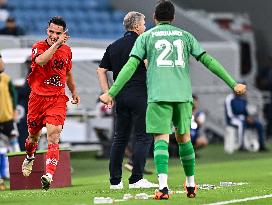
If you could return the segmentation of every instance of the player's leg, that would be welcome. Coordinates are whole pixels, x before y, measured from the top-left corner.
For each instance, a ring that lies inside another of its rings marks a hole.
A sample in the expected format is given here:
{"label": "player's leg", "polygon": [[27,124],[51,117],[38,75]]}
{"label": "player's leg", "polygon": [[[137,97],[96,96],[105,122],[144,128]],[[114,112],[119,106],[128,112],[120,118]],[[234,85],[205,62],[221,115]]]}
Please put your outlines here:
{"label": "player's leg", "polygon": [[45,100],[41,97],[32,93],[31,92],[29,99],[28,107],[27,122],[29,136],[26,138],[25,143],[25,147],[27,155],[22,165],[22,171],[24,176],[29,176],[32,170],[32,168],[34,160],[34,153],[35,153],[38,146],[39,136],[40,138],[42,128],[43,126],[43,121],[44,115],[40,113],[44,113],[43,108],[44,102]]}
{"label": "player's leg", "polygon": [[252,125],[257,131],[258,136],[258,140],[260,145],[259,151],[268,151],[267,147],[266,149],[265,141],[264,130],[263,126],[260,121],[259,121],[255,119],[254,118],[254,123],[253,121]]}
{"label": "player's leg", "polygon": [[25,142],[25,147],[27,155],[23,162],[22,167],[22,171],[23,175],[27,177],[28,176],[31,174],[33,163],[35,158],[34,153],[35,153],[38,146],[38,141],[41,134],[41,128],[37,131],[32,131],[34,130],[30,128],[29,131],[29,135]]}
{"label": "player's leg", "polygon": [[[6,170],[7,166],[8,166],[6,162],[7,162],[6,160],[8,149],[6,143],[3,139],[0,138],[0,191],[6,189],[5,182],[6,177],[7,179]],[[0,130],[0,135],[1,133],[1,128]]]}
{"label": "player's leg", "polygon": [[[0,132],[1,132],[6,136],[8,137],[8,144],[1,147],[1,141],[0,144],[0,161],[1,161],[1,157],[4,157],[4,159],[1,164],[1,162],[0,163],[0,170],[2,166],[4,172],[2,173],[5,173],[8,168],[8,164],[6,162],[5,164],[6,156],[7,152],[20,152],[20,147],[18,141],[18,137],[19,135],[16,123],[12,120],[10,120],[10,121],[2,123],[1,124],[1,128]],[[0,182],[0,190],[3,188],[5,188],[4,181],[5,176],[6,178],[6,174],[2,175],[3,181],[2,186]],[[1,175],[0,173],[0,177],[1,179]],[[5,152],[2,152],[3,151]]]}
{"label": "player's leg", "polygon": [[53,179],[53,176],[55,172],[59,159],[59,148],[60,134],[63,128],[64,123],[66,116],[66,104],[69,99],[66,95],[62,95],[54,98],[55,97],[50,97],[50,101],[45,103],[45,117],[44,121],[46,125],[47,130],[48,150],[46,156],[46,174],[41,177],[42,188],[46,190],[48,190]]}
{"label": "player's leg", "polygon": [[5,123],[4,122],[3,132],[7,137],[8,135],[9,141],[9,152],[20,152],[20,148],[18,140],[19,133],[18,130],[16,123],[12,120]]}
{"label": "player's leg", "polygon": [[173,110],[172,109],[171,103],[161,102],[156,103],[148,103],[148,106],[146,116],[146,125],[147,133],[154,133],[154,161],[159,182],[159,190],[155,194],[154,199],[169,199],[168,186],[168,166],[169,154],[168,150],[169,142],[169,134],[173,132],[171,128],[172,114]]}
{"label": "player's leg", "polygon": [[176,103],[174,107],[173,122],[176,128],[176,139],[178,143],[179,147],[179,153],[181,162],[183,166],[186,177],[185,187],[187,192],[187,196],[190,198],[194,198],[196,194],[196,186],[194,177],[195,173],[195,154],[193,146],[191,142],[190,135],[190,129],[192,113],[192,105],[189,101],[189,103]]}
{"label": "player's leg", "polygon": [[168,194],[169,189],[168,184],[168,168],[169,154],[168,150],[169,142],[169,134],[155,134],[154,137],[154,160],[159,182],[159,189],[155,194],[155,199],[168,199],[169,197],[169,192]]}
{"label": "player's leg", "polygon": [[186,176],[185,187],[187,194],[188,197],[190,198],[194,198],[196,194],[196,190],[195,177],[194,179],[195,173],[195,154],[193,146],[190,140],[190,133],[181,134],[177,133],[176,132],[176,137],[179,147],[179,153],[181,162],[183,166],[184,171]]}
{"label": "player's leg", "polygon": [[46,126],[47,130],[48,150],[46,156],[46,174],[41,177],[42,184],[43,186],[42,188],[46,190],[49,189],[51,183],[53,179],[53,176],[55,172],[57,165],[59,161],[59,146],[60,134],[62,130],[63,125],[56,125],[48,124],[47,122]]}

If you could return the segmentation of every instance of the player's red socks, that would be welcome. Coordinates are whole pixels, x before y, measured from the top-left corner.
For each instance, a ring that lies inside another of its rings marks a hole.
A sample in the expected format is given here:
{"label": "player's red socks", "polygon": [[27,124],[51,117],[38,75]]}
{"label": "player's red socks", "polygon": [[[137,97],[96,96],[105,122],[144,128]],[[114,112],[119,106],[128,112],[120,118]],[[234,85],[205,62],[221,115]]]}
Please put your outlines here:
{"label": "player's red socks", "polygon": [[25,147],[27,155],[29,158],[33,157],[34,154],[38,146],[38,142],[29,142],[31,141],[27,138],[25,142]]}
{"label": "player's red socks", "polygon": [[56,169],[57,163],[58,165],[59,157],[59,144],[49,144],[48,147],[48,151],[46,155],[46,173],[48,173],[52,175],[53,176]]}

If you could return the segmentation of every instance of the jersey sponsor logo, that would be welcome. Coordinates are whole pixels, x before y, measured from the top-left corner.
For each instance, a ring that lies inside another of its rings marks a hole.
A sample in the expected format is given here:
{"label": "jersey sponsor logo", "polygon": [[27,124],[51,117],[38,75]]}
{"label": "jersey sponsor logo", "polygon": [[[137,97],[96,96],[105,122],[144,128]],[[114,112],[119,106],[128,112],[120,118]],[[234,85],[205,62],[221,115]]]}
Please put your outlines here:
{"label": "jersey sponsor logo", "polygon": [[152,37],[169,36],[181,36],[184,34],[180,31],[176,30],[172,30],[170,31],[161,31],[151,32]]}
{"label": "jersey sponsor logo", "polygon": [[59,87],[63,87],[64,85],[65,84],[61,83],[60,79],[61,79],[59,75],[55,74],[56,75],[51,76],[49,79],[44,81],[45,84],[50,85],[56,86]]}

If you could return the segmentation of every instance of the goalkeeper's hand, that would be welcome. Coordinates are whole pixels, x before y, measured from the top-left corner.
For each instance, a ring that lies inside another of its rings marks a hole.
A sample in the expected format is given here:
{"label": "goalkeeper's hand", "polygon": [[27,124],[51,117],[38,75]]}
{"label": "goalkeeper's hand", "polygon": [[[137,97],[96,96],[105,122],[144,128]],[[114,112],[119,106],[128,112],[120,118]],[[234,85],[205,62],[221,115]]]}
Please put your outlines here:
{"label": "goalkeeper's hand", "polygon": [[100,101],[106,105],[108,109],[109,108],[112,108],[113,106],[113,98],[107,93],[103,93],[105,94],[100,95],[99,100],[100,98]]}
{"label": "goalkeeper's hand", "polygon": [[242,84],[236,84],[234,88],[233,89],[235,93],[235,94],[240,95],[241,95],[245,94],[246,90],[246,85]]}

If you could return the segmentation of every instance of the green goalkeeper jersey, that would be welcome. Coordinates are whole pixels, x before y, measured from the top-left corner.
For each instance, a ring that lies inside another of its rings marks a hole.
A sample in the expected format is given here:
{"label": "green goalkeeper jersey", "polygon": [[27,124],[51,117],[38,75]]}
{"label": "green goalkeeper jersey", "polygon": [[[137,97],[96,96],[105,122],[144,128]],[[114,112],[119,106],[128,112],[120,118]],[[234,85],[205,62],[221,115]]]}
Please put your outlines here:
{"label": "green goalkeeper jersey", "polygon": [[205,52],[193,35],[168,23],[159,23],[158,25],[138,37],[130,54],[132,56],[142,60],[147,59],[148,61],[147,77],[148,97],[148,102],[156,102],[160,101],[171,102],[185,102],[192,101],[192,93],[191,82],[189,74],[189,60],[190,54],[197,59]]}

